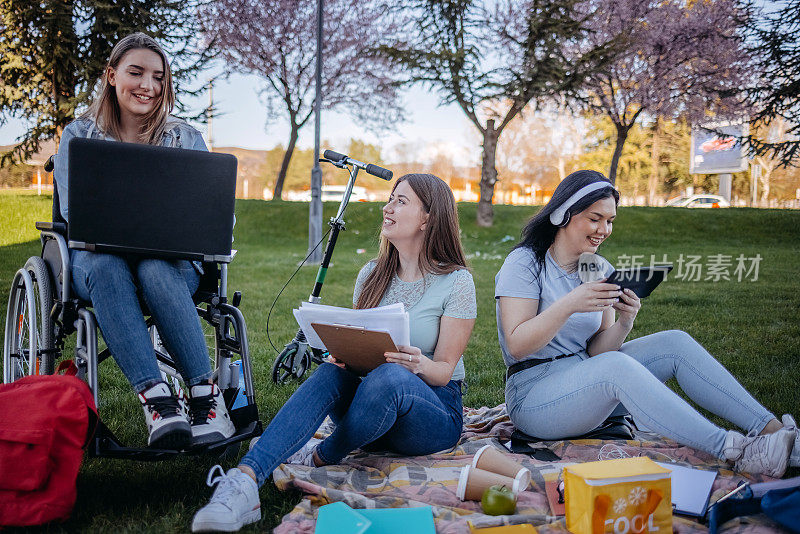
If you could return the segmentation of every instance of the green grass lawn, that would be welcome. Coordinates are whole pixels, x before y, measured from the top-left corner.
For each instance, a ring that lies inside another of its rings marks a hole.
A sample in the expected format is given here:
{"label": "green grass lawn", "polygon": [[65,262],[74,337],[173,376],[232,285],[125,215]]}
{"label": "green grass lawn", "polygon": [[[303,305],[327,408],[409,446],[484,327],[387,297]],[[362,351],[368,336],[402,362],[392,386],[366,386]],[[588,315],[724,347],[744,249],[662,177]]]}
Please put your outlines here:
{"label": "green grass lawn", "polygon": [[[789,412],[800,416],[800,270],[797,263],[800,250],[800,212],[750,209],[698,210],[663,208],[621,208],[613,234],[599,251],[614,263],[626,256],[643,255],[648,264],[651,253],[677,263],[679,257],[700,256],[705,279],[709,255],[731,255],[730,281],[680,281],[673,275],[642,304],[631,338],[667,329],[684,329],[706,346],[753,394],[778,415]],[[207,471],[217,460],[192,457],[157,463],[86,459],[78,480],[79,498],[72,519],[62,527],[66,530],[156,532],[188,530],[193,513],[206,502],[211,492],[204,484]],[[307,251],[307,204],[294,203],[275,204],[252,200],[237,202],[236,247],[239,251],[230,271],[230,291],[243,291],[242,308],[248,323],[261,420],[268,423],[297,385],[273,386],[269,377],[275,353],[266,338],[266,317],[275,296]],[[494,277],[524,223],[536,210],[525,207],[495,206],[495,226],[486,230],[475,225],[475,204],[460,204],[463,240],[477,286],[478,318],[465,358],[469,386],[465,406],[495,405],[503,401],[503,365],[497,342],[493,293]],[[39,253],[38,235],[32,222],[49,219],[50,197],[16,193],[0,193],[0,314],[4,318],[11,277],[29,256]],[[347,231],[341,235],[323,294],[323,303],[350,307],[353,284],[359,268],[376,253],[380,204],[355,202],[347,211]],[[103,364],[100,411],[109,426],[131,444],[144,445],[146,437],[141,411],[127,383],[111,361]],[[309,295],[317,269],[309,266],[302,269],[276,305],[270,324],[271,341],[279,348],[291,338],[297,328],[290,310]],[[300,493],[280,493],[268,482],[261,491],[264,520],[254,528],[271,529],[300,499]],[[735,281],[734,270],[739,255],[749,258],[761,255],[757,281]],[[334,204],[325,204],[325,221],[336,212]]]}

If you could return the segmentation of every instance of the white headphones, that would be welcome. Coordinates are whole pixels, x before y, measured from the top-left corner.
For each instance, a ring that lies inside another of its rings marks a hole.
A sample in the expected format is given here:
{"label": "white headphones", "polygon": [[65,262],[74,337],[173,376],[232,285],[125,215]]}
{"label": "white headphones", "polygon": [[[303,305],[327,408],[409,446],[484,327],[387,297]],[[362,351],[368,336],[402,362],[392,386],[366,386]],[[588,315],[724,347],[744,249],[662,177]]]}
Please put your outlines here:
{"label": "white headphones", "polygon": [[584,197],[593,192],[607,187],[614,189],[611,183],[604,181],[598,181],[585,186],[571,196],[560,206],[550,214],[550,220],[553,225],[560,227],[566,226],[570,219],[570,214],[568,210],[577,202]]}

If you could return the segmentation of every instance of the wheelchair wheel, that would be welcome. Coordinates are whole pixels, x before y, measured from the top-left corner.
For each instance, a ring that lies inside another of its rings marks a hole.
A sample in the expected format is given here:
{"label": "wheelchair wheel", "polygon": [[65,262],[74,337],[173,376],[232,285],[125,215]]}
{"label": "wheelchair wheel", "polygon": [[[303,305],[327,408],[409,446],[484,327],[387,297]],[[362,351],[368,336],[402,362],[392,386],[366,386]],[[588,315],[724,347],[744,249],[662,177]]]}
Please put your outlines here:
{"label": "wheelchair wheel", "polygon": [[39,257],[31,257],[15,276],[10,293],[5,328],[3,363],[3,378],[5,383],[10,383],[26,375],[49,374],[54,373],[54,330],[50,312],[53,303],[50,278],[45,262]]}

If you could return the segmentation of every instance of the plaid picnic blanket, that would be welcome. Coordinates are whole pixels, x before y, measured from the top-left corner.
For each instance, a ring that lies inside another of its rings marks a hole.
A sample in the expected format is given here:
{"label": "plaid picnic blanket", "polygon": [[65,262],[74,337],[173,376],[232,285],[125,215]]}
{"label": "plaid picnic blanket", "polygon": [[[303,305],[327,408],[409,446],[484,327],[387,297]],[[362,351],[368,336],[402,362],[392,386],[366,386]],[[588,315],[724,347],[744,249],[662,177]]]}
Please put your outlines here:
{"label": "plaid picnic blanket", "polygon": [[[304,533],[313,534],[318,507],[341,500],[353,508],[396,508],[428,505],[432,507],[437,532],[441,534],[469,534],[468,521],[478,528],[507,524],[532,523],[541,534],[567,533],[564,517],[552,516],[545,493],[545,482],[557,479],[564,464],[633,456],[647,456],[655,460],[718,470],[719,474],[713,486],[711,503],[735,487],[743,476],[732,472],[727,465],[705,453],[648,433],[638,432],[633,441],[570,440],[543,443],[562,460],[555,462],[542,462],[526,455],[515,455],[532,473],[532,487],[519,495],[516,515],[495,517],[483,514],[479,502],[461,502],[455,494],[461,468],[471,462],[475,452],[483,446],[491,443],[499,447],[510,438],[514,429],[503,404],[492,408],[464,409],[464,430],[457,446],[452,450],[427,456],[407,457],[389,453],[374,454],[356,451],[339,464],[319,468],[282,464],[273,473],[274,482],[281,491],[292,487],[307,493],[302,501],[282,519],[282,523],[273,531],[277,534]],[[722,531],[726,534],[784,532],[764,515],[731,520]],[[674,533],[708,533],[706,527],[690,519],[675,516],[673,520]],[[328,420],[316,434],[320,438],[329,434],[333,424]],[[769,480],[764,477],[747,477],[754,481]]]}

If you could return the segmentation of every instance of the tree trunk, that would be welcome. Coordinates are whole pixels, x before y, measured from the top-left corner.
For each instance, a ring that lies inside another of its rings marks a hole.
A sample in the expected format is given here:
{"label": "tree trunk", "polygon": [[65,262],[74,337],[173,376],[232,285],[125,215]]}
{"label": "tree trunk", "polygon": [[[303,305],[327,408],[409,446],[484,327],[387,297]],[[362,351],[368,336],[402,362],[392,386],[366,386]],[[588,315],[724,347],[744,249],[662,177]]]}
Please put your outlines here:
{"label": "tree trunk", "polygon": [[282,190],[292,155],[295,148],[298,137],[299,127],[294,121],[291,121],[291,130],[289,143],[285,152],[273,192],[273,200],[282,201]]}
{"label": "tree trunk", "polygon": [[651,170],[648,183],[648,205],[651,206],[655,205],[659,174],[660,146],[660,137],[661,125],[659,117],[656,117],[652,135],[651,162]]}
{"label": "tree trunk", "polygon": [[617,136],[615,150],[612,157],[608,177],[612,184],[615,184],[616,180],[617,170],[618,165],[630,127],[631,126],[626,126],[616,123]]}
{"label": "tree trunk", "polygon": [[563,181],[566,177],[567,173],[566,172],[566,159],[563,154],[559,154],[557,158],[557,169],[559,177],[559,182]]}
{"label": "tree trunk", "polygon": [[494,192],[494,187],[497,180],[496,159],[496,155],[497,143],[499,134],[494,127],[494,120],[488,120],[486,128],[484,131],[482,159],[480,189],[480,197],[477,209],[477,224],[481,227],[491,227],[493,223],[493,211],[492,200]]}
{"label": "tree trunk", "polygon": [[771,166],[763,168],[760,180],[762,186],[762,190],[761,203],[768,207],[768,200],[770,192],[770,183],[771,175],[773,171],[774,167]]}

